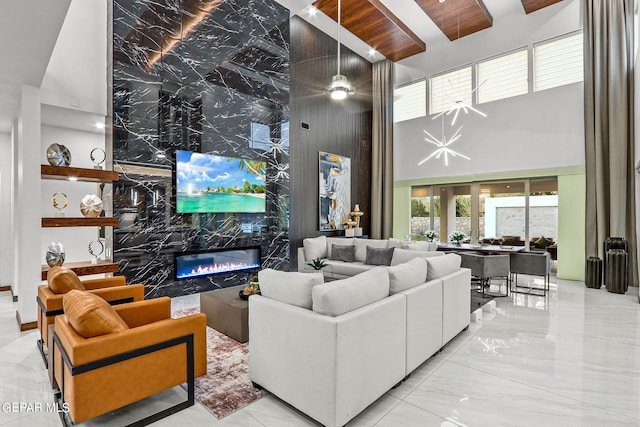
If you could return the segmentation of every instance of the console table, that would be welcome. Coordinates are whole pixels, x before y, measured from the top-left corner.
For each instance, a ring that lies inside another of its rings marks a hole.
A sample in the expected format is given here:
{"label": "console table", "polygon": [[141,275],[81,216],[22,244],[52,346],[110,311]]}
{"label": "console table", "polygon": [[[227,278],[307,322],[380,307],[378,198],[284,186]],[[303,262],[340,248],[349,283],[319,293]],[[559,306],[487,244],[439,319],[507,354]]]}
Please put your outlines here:
{"label": "console table", "polygon": [[439,243],[437,250],[440,251],[471,251],[480,253],[491,254],[507,254],[519,252],[524,251],[525,247],[523,246],[510,246],[488,245],[464,244],[458,245],[450,243]]}

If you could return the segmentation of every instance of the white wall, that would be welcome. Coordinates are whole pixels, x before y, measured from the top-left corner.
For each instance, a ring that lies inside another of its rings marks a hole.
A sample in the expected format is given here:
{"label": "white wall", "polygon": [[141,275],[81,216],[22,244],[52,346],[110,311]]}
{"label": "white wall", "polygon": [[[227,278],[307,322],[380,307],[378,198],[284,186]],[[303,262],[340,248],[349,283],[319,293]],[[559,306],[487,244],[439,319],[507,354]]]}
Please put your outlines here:
{"label": "white wall", "polygon": [[11,134],[0,133],[0,243],[0,286],[9,286],[12,282],[12,270],[11,241],[11,162],[12,158],[11,153]]}
{"label": "white wall", "polygon": [[[104,132],[90,132],[42,124],[42,146],[40,152],[41,164],[48,164],[46,157],[46,148],[53,143],[64,144],[70,151],[72,156],[71,166],[76,167],[91,168],[95,165],[90,161],[90,151],[95,148],[104,148],[105,144]],[[65,263],[70,262],[87,261],[91,259],[87,249],[90,242],[99,238],[98,227],[83,227],[63,228],[43,228],[40,254],[44,265],[47,247],[50,242],[60,242],[64,245],[66,254]],[[68,196],[69,204],[65,211],[65,217],[82,217],[79,207],[82,197],[88,194],[96,194],[100,196],[98,184],[94,183],[61,181],[62,180],[42,180],[42,217],[54,217],[56,210],[51,203],[51,196],[58,191],[64,193]],[[69,110],[68,114],[74,114]]]}
{"label": "white wall", "polygon": [[[487,119],[472,113],[459,119],[455,126],[464,125],[462,137],[450,147],[472,159],[454,158],[446,168],[443,161],[432,159],[420,166],[416,164],[434,151],[434,146],[424,141],[424,129],[439,138],[442,134],[442,121],[427,117],[396,123],[394,137],[395,180],[404,180],[477,174],[580,166],[584,165],[583,84],[579,83],[483,104],[477,107],[487,114]],[[580,1],[569,0],[528,15],[522,13],[494,19],[494,27],[452,42],[440,43],[435,46],[427,46],[427,52],[396,63],[396,85],[409,82],[481,59],[579,29],[581,25]],[[448,119],[445,123],[445,136],[451,136],[455,131]]]}

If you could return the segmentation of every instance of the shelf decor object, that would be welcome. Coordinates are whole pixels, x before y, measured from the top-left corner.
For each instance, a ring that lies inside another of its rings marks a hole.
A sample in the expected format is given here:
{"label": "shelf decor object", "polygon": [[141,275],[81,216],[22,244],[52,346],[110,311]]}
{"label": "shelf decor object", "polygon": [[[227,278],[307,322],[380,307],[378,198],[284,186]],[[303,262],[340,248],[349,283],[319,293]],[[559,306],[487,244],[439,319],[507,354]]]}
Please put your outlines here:
{"label": "shelf decor object", "polygon": [[97,265],[98,263],[98,258],[104,251],[105,247],[103,243],[99,240],[95,240],[91,242],[90,242],[88,246],[88,250],[91,256],[92,256],[91,263],[93,265]]}
{"label": "shelf decor object", "polygon": [[51,199],[51,203],[54,208],[58,210],[55,213],[55,217],[64,217],[65,215],[64,209],[68,206],[68,198],[66,194],[61,192],[57,192],[52,195]]}
{"label": "shelf decor object", "polygon": [[48,266],[50,267],[59,266],[63,265],[65,258],[65,253],[64,246],[59,242],[51,242],[48,247],[45,257]]}
{"label": "shelf decor object", "polygon": [[85,195],[81,201],[80,208],[82,215],[86,218],[98,218],[102,212],[103,208],[103,203],[101,199],[96,195]]}
{"label": "shelf decor object", "polygon": [[50,165],[55,166],[70,166],[71,162],[71,154],[69,150],[64,145],[55,143],[50,145],[47,149],[47,159]]}
{"label": "shelf decor object", "polygon": [[94,148],[90,153],[90,158],[91,160],[94,164],[94,169],[98,170],[102,170],[103,169],[102,164],[105,162],[106,158],[106,154],[104,150],[100,148]]}

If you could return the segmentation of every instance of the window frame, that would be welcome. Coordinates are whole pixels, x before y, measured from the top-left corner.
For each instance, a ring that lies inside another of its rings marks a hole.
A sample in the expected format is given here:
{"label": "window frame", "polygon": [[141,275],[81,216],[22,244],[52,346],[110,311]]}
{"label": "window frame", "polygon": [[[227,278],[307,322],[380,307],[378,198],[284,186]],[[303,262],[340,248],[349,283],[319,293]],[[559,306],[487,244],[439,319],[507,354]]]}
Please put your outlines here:
{"label": "window frame", "polygon": [[531,54],[531,86],[532,84],[531,92],[534,93],[569,85],[584,82],[584,49],[582,58],[583,72],[582,80],[542,89],[536,90],[536,57],[535,52],[536,46],[552,43],[556,41],[574,36],[578,34],[582,34],[583,40],[583,47],[584,45],[584,29],[582,28],[572,31],[532,43],[530,48]]}
{"label": "window frame", "polygon": [[[532,50],[529,45],[525,45],[480,59],[475,61],[475,76],[477,89],[474,95],[474,101],[475,105],[480,105],[524,95],[528,95],[531,91],[532,82],[531,78],[533,68],[531,60]],[[527,55],[527,68],[526,72],[527,76],[527,91],[524,93],[513,95],[488,101],[480,102],[480,93],[481,87],[477,87],[483,82],[481,82],[479,68],[480,64],[486,62],[510,55],[520,51],[525,51]]]}
{"label": "window frame", "polygon": [[424,115],[421,115],[401,120],[396,121],[395,114],[395,99],[393,102],[393,113],[394,111],[393,119],[393,123],[399,123],[415,119],[422,117],[426,117],[428,114],[428,104],[427,100],[428,96],[428,83],[426,77],[422,77],[396,86],[394,86],[394,97],[396,89],[400,89],[420,82],[424,82],[424,86],[425,90],[423,101],[424,101]]}
{"label": "window frame", "polygon": [[[427,116],[433,116],[447,111],[447,109],[441,111],[435,112],[431,112],[432,102],[432,79],[467,68],[470,68],[471,73],[471,77],[470,82],[471,86],[470,89],[473,90],[474,83],[475,79],[474,66],[474,62],[471,62],[436,73],[432,74],[428,76],[427,99]],[[474,103],[474,98],[472,94],[471,98],[471,102]]]}

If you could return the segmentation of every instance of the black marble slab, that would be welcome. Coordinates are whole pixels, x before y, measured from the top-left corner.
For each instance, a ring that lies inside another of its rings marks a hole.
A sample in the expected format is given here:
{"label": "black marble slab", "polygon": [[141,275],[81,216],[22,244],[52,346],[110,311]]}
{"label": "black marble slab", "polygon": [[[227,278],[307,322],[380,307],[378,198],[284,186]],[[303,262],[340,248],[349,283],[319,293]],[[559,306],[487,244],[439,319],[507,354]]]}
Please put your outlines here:
{"label": "black marble slab", "polygon": [[[177,296],[246,283],[252,273],[234,272],[184,280],[175,280],[174,258],[176,254],[219,248],[261,247],[262,266],[289,270],[289,94],[290,74],[289,11],[273,0],[228,0],[217,2],[190,0],[114,0],[113,8],[113,164],[126,170],[113,188],[113,207],[122,224],[114,230],[113,247],[114,259],[130,283],[145,283],[146,297]],[[266,162],[266,213],[176,213],[173,175],[176,150],[199,152]]]}

